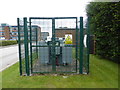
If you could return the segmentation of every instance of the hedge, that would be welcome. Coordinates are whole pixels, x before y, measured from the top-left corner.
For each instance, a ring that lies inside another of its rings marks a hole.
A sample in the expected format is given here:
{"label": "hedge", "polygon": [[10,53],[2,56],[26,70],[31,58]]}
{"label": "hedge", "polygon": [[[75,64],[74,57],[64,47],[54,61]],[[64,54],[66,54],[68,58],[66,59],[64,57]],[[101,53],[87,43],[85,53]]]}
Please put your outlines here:
{"label": "hedge", "polygon": [[118,42],[120,38],[120,32],[119,34],[120,28],[120,9],[119,11],[120,7],[120,3],[118,2],[91,2],[91,3],[87,5],[86,12],[87,10],[87,16],[90,17],[90,29],[92,33],[93,34],[95,35],[96,45],[96,54],[102,56],[100,57],[106,58],[110,60],[115,61],[119,63],[120,63],[120,59],[119,61],[120,56],[120,52],[118,51],[120,47],[120,45],[118,45]]}
{"label": "hedge", "polygon": [[5,40],[3,41],[4,40],[0,41],[0,46],[4,46],[17,44],[17,41],[15,40]]}

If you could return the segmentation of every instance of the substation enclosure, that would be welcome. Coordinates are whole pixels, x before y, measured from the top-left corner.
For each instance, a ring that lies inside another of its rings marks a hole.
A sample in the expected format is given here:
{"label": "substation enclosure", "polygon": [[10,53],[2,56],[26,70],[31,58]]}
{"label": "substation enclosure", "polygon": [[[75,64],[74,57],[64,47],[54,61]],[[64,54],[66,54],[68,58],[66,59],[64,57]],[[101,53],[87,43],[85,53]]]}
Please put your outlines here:
{"label": "substation enclosure", "polygon": [[26,18],[26,17],[22,19],[18,18],[17,17],[18,29],[18,34],[19,54],[19,61],[20,75],[28,75],[39,73],[67,73],[72,74],[70,73],[83,74],[88,74],[89,72],[89,22],[86,29],[83,29],[83,17],[78,18],[76,17],[34,17]]}

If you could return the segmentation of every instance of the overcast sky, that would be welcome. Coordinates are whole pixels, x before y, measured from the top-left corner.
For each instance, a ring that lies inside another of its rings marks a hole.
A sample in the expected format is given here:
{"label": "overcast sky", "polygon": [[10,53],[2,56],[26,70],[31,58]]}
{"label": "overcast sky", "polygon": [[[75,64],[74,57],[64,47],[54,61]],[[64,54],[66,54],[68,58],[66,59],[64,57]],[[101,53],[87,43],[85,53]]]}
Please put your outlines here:
{"label": "overcast sky", "polygon": [[17,17],[21,17],[19,18],[26,17],[70,17],[74,16],[77,17],[84,16],[82,17],[86,18],[86,14],[85,10],[86,4],[88,4],[89,1],[92,1],[90,0],[1,0],[0,3],[0,23],[8,23],[10,25],[14,25],[18,24],[16,22]]}

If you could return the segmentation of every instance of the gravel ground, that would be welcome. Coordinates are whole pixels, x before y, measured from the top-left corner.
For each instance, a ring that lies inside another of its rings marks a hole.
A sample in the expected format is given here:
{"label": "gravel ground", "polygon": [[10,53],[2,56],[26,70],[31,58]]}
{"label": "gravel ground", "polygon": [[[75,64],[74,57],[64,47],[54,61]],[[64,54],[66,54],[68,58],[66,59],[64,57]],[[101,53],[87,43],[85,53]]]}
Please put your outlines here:
{"label": "gravel ground", "polygon": [[[45,64],[41,64],[38,59],[35,64],[33,66],[33,72],[52,72],[52,65]],[[56,64],[56,71],[59,72],[75,72],[76,70],[76,60],[73,60],[71,64],[65,65],[61,65],[57,66]]]}

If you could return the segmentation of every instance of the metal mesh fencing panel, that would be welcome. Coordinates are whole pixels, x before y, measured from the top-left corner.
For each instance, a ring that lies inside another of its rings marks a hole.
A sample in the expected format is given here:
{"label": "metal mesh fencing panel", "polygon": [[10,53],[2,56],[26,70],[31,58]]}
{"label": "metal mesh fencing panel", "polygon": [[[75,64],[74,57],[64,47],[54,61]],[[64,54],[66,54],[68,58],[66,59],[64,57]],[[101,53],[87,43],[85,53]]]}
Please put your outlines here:
{"label": "metal mesh fencing panel", "polygon": [[32,44],[32,65],[33,73],[42,73],[46,72],[44,73],[51,72],[52,70],[52,69],[51,65],[47,65],[49,64],[49,56],[50,58],[49,53],[49,47],[47,46],[47,42],[51,39],[52,33],[52,21],[48,19],[32,19],[31,22],[31,34],[32,40],[31,38]]}
{"label": "metal mesh fencing panel", "polygon": [[85,75],[88,71],[88,50],[87,39],[88,35],[84,33],[84,39],[83,44],[84,42],[83,53],[83,72]]}
{"label": "metal mesh fencing panel", "polygon": [[[90,72],[89,71],[89,34],[88,29],[83,29],[83,19],[84,18],[80,17],[80,21],[79,25],[78,22],[77,17],[63,17],[45,18],[35,17],[33,17],[29,18],[29,24],[26,17],[22,20],[18,19],[18,33],[19,49],[20,69],[20,75],[29,75],[35,73],[75,73],[79,72],[81,74]],[[80,26],[78,29],[78,25]]]}
{"label": "metal mesh fencing panel", "polygon": [[89,40],[90,36],[89,25],[89,18],[86,20],[88,20],[87,23],[87,28],[83,30],[83,45],[84,43],[83,48],[83,74],[88,74],[89,72],[89,53],[90,55],[89,47],[90,41]]}
{"label": "metal mesh fencing panel", "polygon": [[56,71],[61,72],[69,73],[76,72],[77,64],[76,66],[77,62],[76,64],[77,61],[76,56],[76,23],[77,25],[76,20],[76,18],[70,19],[66,19],[66,18],[64,19],[55,19],[55,36],[56,42],[57,40],[60,44],[59,47],[55,47],[56,51]]}
{"label": "metal mesh fencing panel", "polygon": [[24,30],[23,23],[23,19],[18,19],[18,36],[19,50],[19,60],[20,64],[19,62],[20,66],[20,73],[21,75],[25,75],[26,73],[25,66],[26,68],[25,63],[25,52],[24,39]]}
{"label": "metal mesh fencing panel", "polygon": [[[40,73],[61,72],[59,73],[66,72],[76,72],[77,68],[76,61],[77,63],[76,56],[76,29],[77,27],[76,22],[76,18],[70,19],[55,19],[54,26],[53,23],[53,19],[41,18],[34,18],[30,20],[31,24],[30,26],[31,32],[31,38],[32,56],[31,62],[32,66],[32,73]],[[54,45],[53,47],[53,43],[54,41]],[[56,51],[53,51],[54,50]]]}

